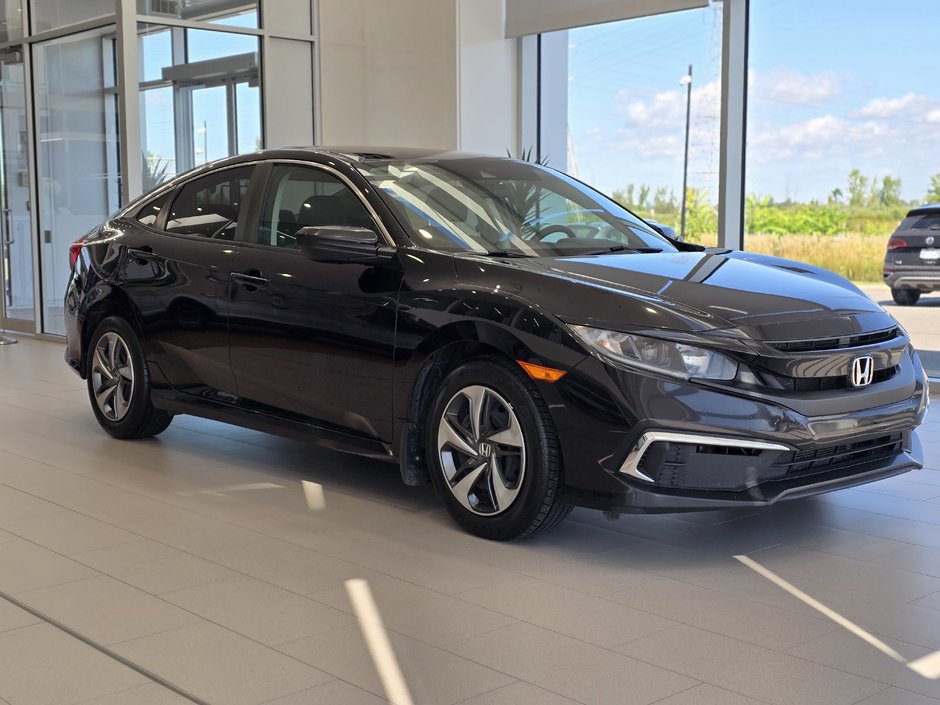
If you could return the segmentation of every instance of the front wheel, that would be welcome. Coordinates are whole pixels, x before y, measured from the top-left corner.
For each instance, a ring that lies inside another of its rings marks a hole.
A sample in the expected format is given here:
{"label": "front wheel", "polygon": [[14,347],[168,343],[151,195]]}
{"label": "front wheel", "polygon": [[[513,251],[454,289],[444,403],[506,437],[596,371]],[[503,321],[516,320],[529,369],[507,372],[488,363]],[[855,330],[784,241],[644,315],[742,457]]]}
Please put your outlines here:
{"label": "front wheel", "polygon": [[561,461],[554,426],[546,405],[534,384],[510,363],[492,359],[478,359],[462,365],[447,376],[437,394],[428,426],[428,454],[432,467],[432,478],[449,512],[465,530],[482,537],[497,540],[518,539],[552,527],[566,517],[571,508],[564,503]]}
{"label": "front wheel", "polygon": [[88,363],[87,386],[92,408],[99,423],[105,431],[116,438],[129,439],[152,437],[166,429],[172,420],[172,415],[153,406],[151,401],[149,372],[140,344],[134,331],[126,321],[117,317],[109,317],[102,321],[92,334],[87,354]]}
{"label": "front wheel", "polygon": [[904,288],[892,288],[891,291],[893,300],[900,306],[908,306],[915,305],[918,301],[921,295],[920,291],[916,289]]}

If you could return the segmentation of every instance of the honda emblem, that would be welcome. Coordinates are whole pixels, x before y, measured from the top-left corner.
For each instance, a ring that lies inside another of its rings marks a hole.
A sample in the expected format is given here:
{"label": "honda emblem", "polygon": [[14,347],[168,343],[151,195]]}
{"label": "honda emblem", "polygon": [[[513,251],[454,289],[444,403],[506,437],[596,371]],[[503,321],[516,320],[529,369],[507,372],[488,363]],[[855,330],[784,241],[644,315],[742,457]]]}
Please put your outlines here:
{"label": "honda emblem", "polygon": [[851,387],[856,388],[866,387],[872,383],[874,375],[874,362],[872,356],[862,356],[853,360],[850,378],[850,383]]}

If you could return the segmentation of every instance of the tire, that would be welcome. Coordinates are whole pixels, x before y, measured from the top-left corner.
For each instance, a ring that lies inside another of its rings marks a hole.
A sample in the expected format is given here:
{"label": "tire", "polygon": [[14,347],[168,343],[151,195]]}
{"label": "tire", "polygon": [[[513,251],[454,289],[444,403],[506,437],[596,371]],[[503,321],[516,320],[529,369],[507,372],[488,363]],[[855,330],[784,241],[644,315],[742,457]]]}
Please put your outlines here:
{"label": "tire", "polygon": [[904,288],[892,288],[891,291],[893,300],[900,306],[908,306],[915,305],[918,301],[921,295],[920,291],[916,289]]}
{"label": "tire", "polygon": [[156,436],[168,427],[173,415],[154,407],[151,401],[149,372],[138,337],[132,328],[124,319],[112,316],[103,320],[92,334],[86,354],[87,366],[87,388],[92,408],[101,427],[111,436],[121,439],[138,439]]}
{"label": "tire", "polygon": [[468,532],[487,539],[506,541],[520,539],[555,526],[570,513],[571,507],[564,502],[561,457],[554,426],[546,404],[532,381],[512,364],[498,359],[480,358],[463,364],[451,372],[443,381],[432,404],[427,436],[427,448],[432,480],[448,511],[458,524]]}

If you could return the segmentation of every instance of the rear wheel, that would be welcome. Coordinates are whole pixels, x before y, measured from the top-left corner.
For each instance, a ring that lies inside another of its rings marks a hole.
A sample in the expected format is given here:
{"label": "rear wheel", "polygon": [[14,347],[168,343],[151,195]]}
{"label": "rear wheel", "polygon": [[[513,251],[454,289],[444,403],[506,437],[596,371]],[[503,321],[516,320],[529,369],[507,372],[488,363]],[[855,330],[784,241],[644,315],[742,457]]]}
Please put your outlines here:
{"label": "rear wheel", "polygon": [[432,467],[432,478],[450,513],[463,528],[476,535],[495,540],[511,540],[525,537],[554,526],[570,513],[570,507],[564,503],[560,454],[551,416],[535,385],[511,364],[496,359],[480,359],[466,363],[449,374],[438,391],[428,426],[428,454]]}
{"label": "rear wheel", "polygon": [[117,317],[109,317],[102,321],[92,335],[87,354],[88,363],[87,386],[92,408],[99,423],[105,431],[116,438],[129,439],[152,437],[164,431],[172,420],[172,415],[153,406],[150,397],[150,383],[149,372],[136,334],[127,322]]}
{"label": "rear wheel", "polygon": [[915,305],[918,301],[921,295],[920,291],[916,289],[904,288],[892,288],[891,291],[893,300],[900,306],[908,306]]}

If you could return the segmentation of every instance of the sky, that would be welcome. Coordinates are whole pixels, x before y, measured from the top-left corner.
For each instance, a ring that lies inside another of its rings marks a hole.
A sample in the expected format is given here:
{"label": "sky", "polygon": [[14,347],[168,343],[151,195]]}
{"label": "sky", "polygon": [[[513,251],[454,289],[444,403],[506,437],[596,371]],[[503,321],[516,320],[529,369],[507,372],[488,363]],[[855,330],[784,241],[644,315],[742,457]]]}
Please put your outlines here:
{"label": "sky", "polygon": [[[783,200],[824,200],[837,187],[845,191],[848,174],[853,167],[879,180],[886,174],[902,180],[902,198],[920,201],[928,189],[930,175],[940,170],[940,0],[750,0],[749,78],[746,191]],[[569,31],[569,125],[579,177],[609,192],[632,183],[681,190],[686,89],[678,83],[692,63],[693,75],[689,186],[707,189],[711,200],[717,200],[721,42],[721,3],[711,7],[577,29]]]}

